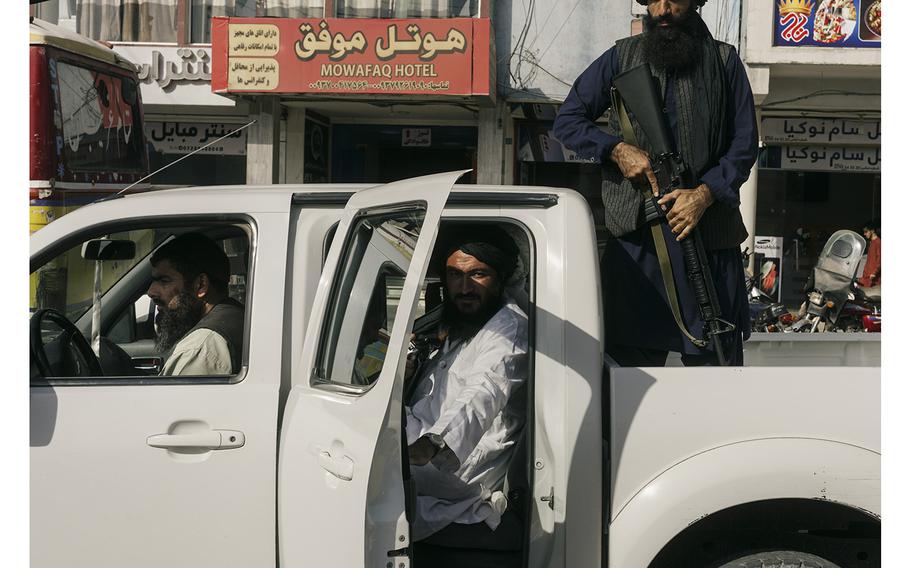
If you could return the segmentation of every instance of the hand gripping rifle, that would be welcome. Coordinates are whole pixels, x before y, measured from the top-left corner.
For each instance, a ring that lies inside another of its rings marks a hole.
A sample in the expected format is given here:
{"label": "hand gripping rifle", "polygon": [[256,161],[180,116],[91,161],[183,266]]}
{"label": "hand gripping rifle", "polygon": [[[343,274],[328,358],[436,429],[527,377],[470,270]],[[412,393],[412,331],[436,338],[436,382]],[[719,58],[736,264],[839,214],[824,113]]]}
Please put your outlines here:
{"label": "hand gripping rifle", "polygon": [[685,263],[687,277],[692,286],[701,317],[705,324],[704,339],[699,339],[687,330],[681,316],[666,242],[660,223],[666,223],[666,214],[657,202],[660,197],[678,188],[691,187],[691,174],[675,150],[672,137],[657,85],[647,63],[615,76],[612,90],[613,106],[619,117],[625,142],[639,146],[626,111],[626,106],[634,114],[651,147],[650,164],[658,183],[659,197],[653,197],[650,186],[645,190],[645,221],[651,228],[669,303],[678,327],[691,342],[702,349],[712,342],[720,366],[726,366],[730,362],[723,349],[720,335],[735,330],[734,326],[721,318],[717,295],[698,227],[693,228],[689,235],[680,242]]}

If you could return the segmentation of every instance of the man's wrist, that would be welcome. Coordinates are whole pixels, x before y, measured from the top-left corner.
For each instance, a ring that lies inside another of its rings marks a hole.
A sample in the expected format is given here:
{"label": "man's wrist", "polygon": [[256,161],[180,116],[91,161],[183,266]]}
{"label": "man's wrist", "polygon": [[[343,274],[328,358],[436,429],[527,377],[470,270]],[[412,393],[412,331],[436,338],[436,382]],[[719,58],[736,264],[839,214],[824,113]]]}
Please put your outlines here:
{"label": "man's wrist", "polygon": [[703,200],[706,207],[711,205],[715,200],[712,192],[709,186],[705,183],[702,183],[695,189]]}
{"label": "man's wrist", "polygon": [[610,160],[617,164],[618,157],[622,150],[621,146],[626,143],[620,140],[616,144],[611,147],[613,148],[608,148],[607,154]]}

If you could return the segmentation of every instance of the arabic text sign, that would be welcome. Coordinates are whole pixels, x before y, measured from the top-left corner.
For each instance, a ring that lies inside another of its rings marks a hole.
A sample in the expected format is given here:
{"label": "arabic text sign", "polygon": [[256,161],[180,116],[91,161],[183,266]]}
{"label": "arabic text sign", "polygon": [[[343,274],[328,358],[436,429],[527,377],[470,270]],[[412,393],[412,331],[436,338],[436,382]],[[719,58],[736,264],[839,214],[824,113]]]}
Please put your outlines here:
{"label": "arabic text sign", "polygon": [[202,46],[180,47],[140,44],[115,44],[113,49],[137,65],[143,104],[166,105],[176,104],[183,105],[234,106],[235,102],[229,98],[212,93],[210,84],[211,78],[211,48]]}
{"label": "arabic text sign", "polygon": [[[241,124],[212,123],[182,122],[160,122],[148,121],[145,125],[146,134],[155,151],[166,154],[187,154],[194,151],[242,126]],[[211,154],[241,156],[246,154],[246,129],[232,134],[226,138],[201,151],[200,154]]]}
{"label": "arabic text sign", "polygon": [[490,20],[470,18],[401,20],[396,19],[287,19],[213,18],[213,91],[221,92],[408,94],[490,95],[489,68]]}
{"label": "arabic text sign", "polygon": [[775,0],[775,24],[774,45],[779,46],[851,47],[880,47],[882,29],[881,0]]}
{"label": "arabic text sign", "polygon": [[776,166],[786,170],[879,172],[881,168],[881,152],[880,147],[849,147],[827,146],[784,146],[768,149],[779,151],[779,164],[768,164],[772,167]]}
{"label": "arabic text sign", "polygon": [[881,141],[881,124],[879,120],[871,121],[798,117],[788,118],[766,117],[761,120],[761,138],[766,143],[805,144],[870,145],[879,145]]}

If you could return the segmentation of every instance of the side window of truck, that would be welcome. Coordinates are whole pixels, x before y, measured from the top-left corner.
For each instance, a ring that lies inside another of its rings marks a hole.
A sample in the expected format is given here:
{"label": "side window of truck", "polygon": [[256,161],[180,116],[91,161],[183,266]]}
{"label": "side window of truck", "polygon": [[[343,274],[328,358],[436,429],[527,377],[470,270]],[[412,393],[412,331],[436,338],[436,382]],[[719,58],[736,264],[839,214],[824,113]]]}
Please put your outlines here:
{"label": "side window of truck", "polygon": [[389,338],[394,322],[401,290],[417,240],[422,215],[409,211],[385,214],[364,216],[354,224],[346,239],[321,331],[314,384],[338,384],[366,389],[377,379],[384,365]]}
{"label": "side window of truck", "polygon": [[[50,379],[61,384],[74,380],[96,379],[108,385],[110,377],[145,379],[169,369],[160,380],[197,376],[232,376],[238,372],[243,358],[243,322],[246,302],[250,243],[249,230],[239,225],[206,223],[192,226],[143,226],[87,234],[77,242],[56,252],[33,268],[31,275],[30,306],[31,315],[30,350],[33,378]],[[233,318],[221,318],[214,327],[207,322],[208,309],[184,287],[182,296],[174,289],[154,301],[149,297],[150,287],[156,282],[160,285],[173,276],[153,272],[151,258],[178,236],[195,232],[223,253],[227,269],[222,283],[218,283],[217,304],[231,303]],[[201,329],[212,330],[224,336],[234,331],[232,338],[217,343],[229,352],[230,361],[220,366],[178,365],[174,355],[184,338]]]}

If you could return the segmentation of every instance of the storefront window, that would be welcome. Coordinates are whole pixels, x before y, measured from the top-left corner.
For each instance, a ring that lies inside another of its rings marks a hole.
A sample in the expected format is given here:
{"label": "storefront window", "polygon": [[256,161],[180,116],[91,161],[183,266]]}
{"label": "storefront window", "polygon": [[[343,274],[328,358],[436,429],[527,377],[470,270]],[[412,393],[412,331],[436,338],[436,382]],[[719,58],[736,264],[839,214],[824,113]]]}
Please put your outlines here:
{"label": "storefront window", "polygon": [[336,0],[336,17],[353,18],[436,18],[459,17],[476,17],[478,13],[478,0]]}
{"label": "storefront window", "polygon": [[864,223],[881,215],[881,179],[878,173],[820,171],[789,171],[780,169],[760,168],[758,175],[759,189],[755,235],[782,238],[781,299],[787,305],[798,306],[804,298],[804,286],[811,270],[827,240],[836,230],[847,229],[860,233]]}
{"label": "storefront window", "polygon": [[[150,172],[155,172],[169,164],[174,164],[155,174],[150,181],[155,186],[192,185],[244,184],[246,180],[246,131],[233,132],[241,125],[225,123],[177,121],[146,121],[146,128]],[[176,162],[188,154],[198,150],[194,155]],[[217,140],[214,144],[202,149],[206,145]]]}

